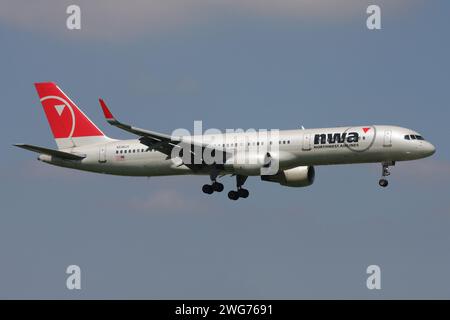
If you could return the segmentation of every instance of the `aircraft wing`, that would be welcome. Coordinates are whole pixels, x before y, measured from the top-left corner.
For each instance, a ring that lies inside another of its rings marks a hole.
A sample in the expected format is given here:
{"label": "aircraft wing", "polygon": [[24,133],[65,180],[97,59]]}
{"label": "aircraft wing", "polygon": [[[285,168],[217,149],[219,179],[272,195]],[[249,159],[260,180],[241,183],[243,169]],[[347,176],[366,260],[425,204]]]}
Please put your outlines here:
{"label": "aircraft wing", "polygon": [[[220,148],[211,148],[211,146],[192,141],[183,140],[181,137],[175,137],[164,134],[135,127],[118,121],[112,114],[103,99],[99,99],[100,104],[107,122],[112,125],[141,137],[139,140],[142,144],[146,145],[150,148],[161,152],[165,154],[170,158],[174,148],[181,148],[190,152],[192,161],[195,158],[201,160],[201,164],[195,165],[193,164],[198,162],[191,161],[190,164],[185,164],[189,167],[198,168],[198,165],[202,167],[205,165],[202,156],[205,149],[209,149],[209,154],[213,155],[219,152],[221,153],[223,162],[224,163],[226,159],[233,155]],[[201,150],[201,154],[196,154],[198,152]]]}
{"label": "aircraft wing", "polygon": [[37,146],[26,144],[14,144],[14,146],[30,151],[57,157],[62,159],[73,160],[81,160],[85,158],[87,156],[82,155],[78,155],[66,152],[55,150]]}

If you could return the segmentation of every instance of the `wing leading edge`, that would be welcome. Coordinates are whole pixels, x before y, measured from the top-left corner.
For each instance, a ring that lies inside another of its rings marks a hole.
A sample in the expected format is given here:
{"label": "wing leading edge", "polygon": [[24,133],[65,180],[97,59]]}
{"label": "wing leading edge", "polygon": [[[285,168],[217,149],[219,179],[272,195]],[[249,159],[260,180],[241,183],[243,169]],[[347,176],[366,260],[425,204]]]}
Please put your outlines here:
{"label": "wing leading edge", "polygon": [[[212,154],[220,152],[224,161],[228,158],[232,156],[231,154],[222,149],[212,148],[208,145],[202,144],[197,142],[184,140],[180,137],[175,137],[164,134],[135,127],[118,121],[112,114],[103,99],[99,99],[100,104],[107,122],[112,125],[139,136],[140,136],[139,141],[150,148],[161,152],[165,154],[171,159],[174,148],[182,148],[182,150],[189,150],[192,159],[196,158],[201,160],[199,164],[193,164],[198,162],[191,161],[190,164],[184,163],[184,164],[193,169],[198,169],[202,167],[207,166],[201,157],[206,148]],[[201,150],[201,154],[196,154],[196,150]]]}

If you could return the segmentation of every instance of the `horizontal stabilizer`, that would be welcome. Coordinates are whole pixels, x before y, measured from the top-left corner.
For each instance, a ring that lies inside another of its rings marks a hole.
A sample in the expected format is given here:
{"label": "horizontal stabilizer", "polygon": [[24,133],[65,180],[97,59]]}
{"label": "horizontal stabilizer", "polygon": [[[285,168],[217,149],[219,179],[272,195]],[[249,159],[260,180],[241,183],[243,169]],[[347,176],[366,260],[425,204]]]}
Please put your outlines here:
{"label": "horizontal stabilizer", "polygon": [[14,146],[27,150],[56,157],[63,159],[72,160],[81,160],[85,158],[87,156],[77,155],[61,151],[46,148],[32,145],[24,144],[14,144]]}

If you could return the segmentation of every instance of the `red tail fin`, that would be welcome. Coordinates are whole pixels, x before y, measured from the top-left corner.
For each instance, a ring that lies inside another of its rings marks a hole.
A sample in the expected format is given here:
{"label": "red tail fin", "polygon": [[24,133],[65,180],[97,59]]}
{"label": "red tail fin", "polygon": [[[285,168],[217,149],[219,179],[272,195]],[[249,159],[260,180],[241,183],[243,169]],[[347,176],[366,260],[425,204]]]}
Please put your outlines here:
{"label": "red tail fin", "polygon": [[98,139],[76,139],[78,138],[89,137],[106,138],[102,131],[92,122],[62,90],[54,82],[46,82],[42,83],[34,83],[54,137],[59,147],[64,148],[78,146],[84,141],[85,143],[95,143]]}

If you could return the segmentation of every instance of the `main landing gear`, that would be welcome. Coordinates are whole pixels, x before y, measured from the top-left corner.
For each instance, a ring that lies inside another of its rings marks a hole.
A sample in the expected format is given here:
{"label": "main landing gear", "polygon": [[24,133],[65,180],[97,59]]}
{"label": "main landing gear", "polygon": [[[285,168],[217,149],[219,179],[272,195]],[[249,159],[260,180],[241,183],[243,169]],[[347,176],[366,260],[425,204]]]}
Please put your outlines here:
{"label": "main landing gear", "polygon": [[222,192],[224,188],[224,186],[223,184],[216,181],[212,181],[214,182],[211,184],[207,184],[203,185],[202,190],[203,192],[207,194],[211,194],[214,192]]}
{"label": "main landing gear", "polygon": [[224,186],[223,184],[216,181],[219,171],[215,170],[210,174],[210,178],[212,182],[211,184],[207,184],[203,185],[202,190],[203,192],[207,194],[211,194],[214,192],[222,192],[224,188]]}
{"label": "main landing gear", "polygon": [[[237,174],[236,179],[237,191],[233,190],[229,191],[228,196],[228,198],[232,200],[236,200],[240,198],[247,198],[249,195],[249,191],[246,189],[242,187],[245,182],[247,178],[247,176],[238,175]],[[211,194],[214,192],[222,192],[224,188],[223,184],[216,181],[217,175],[216,173],[212,173],[210,177],[212,182],[211,184],[207,184],[203,185],[202,190],[203,192],[207,194]]]}
{"label": "main landing gear", "polygon": [[245,189],[242,187],[245,182],[247,178],[247,176],[237,175],[236,177],[237,191],[231,190],[228,194],[228,198],[232,200],[236,200],[240,198],[247,198],[249,195],[249,191],[246,189]]}
{"label": "main landing gear", "polygon": [[382,165],[382,177],[379,181],[379,185],[384,188],[388,186],[388,180],[384,178],[390,175],[389,166],[394,166],[395,164],[395,162],[393,161],[391,162],[383,162]]}

